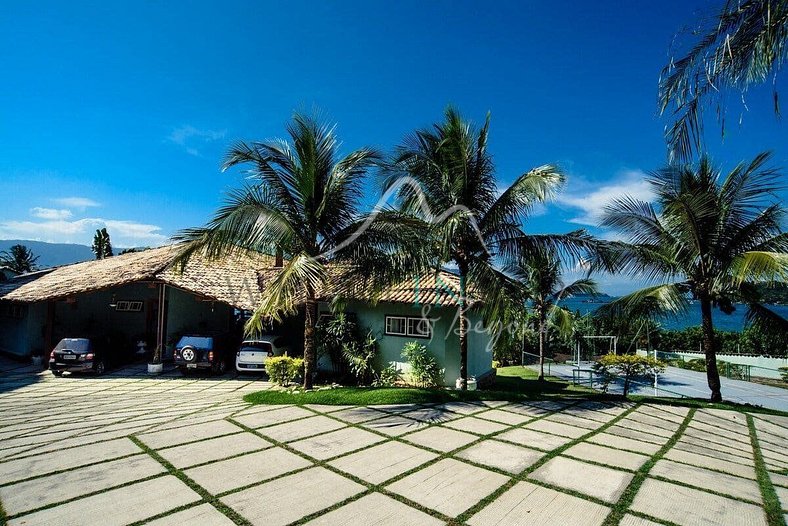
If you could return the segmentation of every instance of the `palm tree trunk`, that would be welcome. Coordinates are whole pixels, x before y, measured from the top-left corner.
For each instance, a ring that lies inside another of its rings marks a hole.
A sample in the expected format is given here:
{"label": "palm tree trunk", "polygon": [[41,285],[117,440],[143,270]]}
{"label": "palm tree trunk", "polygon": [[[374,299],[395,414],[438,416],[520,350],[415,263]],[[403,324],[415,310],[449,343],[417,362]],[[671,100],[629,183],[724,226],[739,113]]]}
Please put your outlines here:
{"label": "palm tree trunk", "polygon": [[538,378],[539,382],[544,380],[544,372],[545,350],[545,327],[546,323],[544,318],[544,314],[540,309],[539,314],[539,364],[540,370]]}
{"label": "palm tree trunk", "polygon": [[461,263],[458,265],[459,269],[460,287],[459,310],[459,333],[460,355],[460,368],[461,390],[467,390],[467,381],[468,377],[467,362],[468,347],[467,336],[468,330],[467,309],[466,286],[467,265]]}
{"label": "palm tree trunk", "polygon": [[716,352],[714,348],[714,333],[712,317],[712,307],[710,298],[703,296],[699,298],[701,307],[702,321],[702,344],[705,356],[707,376],[707,382],[711,392],[711,402],[722,402],[720,378],[716,358]]}
{"label": "palm tree trunk", "polygon": [[304,389],[313,389],[313,377],[316,365],[316,349],[314,340],[317,317],[317,304],[314,293],[311,289],[307,291],[307,299],[305,303],[304,347],[304,378],[303,385]]}

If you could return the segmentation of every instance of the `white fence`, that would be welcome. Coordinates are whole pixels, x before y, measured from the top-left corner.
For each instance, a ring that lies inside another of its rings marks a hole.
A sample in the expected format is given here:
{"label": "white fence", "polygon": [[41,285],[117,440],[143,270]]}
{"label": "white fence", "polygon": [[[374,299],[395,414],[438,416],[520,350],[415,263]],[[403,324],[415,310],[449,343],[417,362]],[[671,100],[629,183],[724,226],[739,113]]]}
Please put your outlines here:
{"label": "white fence", "polygon": [[[781,378],[779,370],[780,367],[788,367],[788,358],[777,358],[758,356],[717,353],[717,360],[727,362],[733,364],[750,366],[751,375],[756,377],[771,378],[777,379]],[[658,355],[661,360],[666,360],[683,358],[686,361],[704,358],[704,354],[697,351],[672,351],[670,352],[658,351]],[[637,353],[641,355],[646,355],[646,350],[638,349]]]}

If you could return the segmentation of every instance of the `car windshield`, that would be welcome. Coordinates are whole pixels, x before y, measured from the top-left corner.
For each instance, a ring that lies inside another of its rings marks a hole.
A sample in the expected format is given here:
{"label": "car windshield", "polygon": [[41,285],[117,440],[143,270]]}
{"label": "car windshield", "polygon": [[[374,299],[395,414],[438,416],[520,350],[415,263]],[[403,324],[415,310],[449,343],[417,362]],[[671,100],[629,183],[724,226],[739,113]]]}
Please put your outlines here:
{"label": "car windshield", "polygon": [[204,349],[212,349],[213,337],[191,336],[182,336],[177,345],[178,348],[182,348],[186,346],[190,346],[195,348]]}
{"label": "car windshield", "polygon": [[78,353],[83,353],[88,351],[90,344],[88,339],[78,338],[64,338],[59,342],[55,348],[55,351],[70,351]]}
{"label": "car windshield", "polygon": [[243,342],[241,346],[241,351],[262,351],[266,352],[272,350],[271,344],[267,342]]}

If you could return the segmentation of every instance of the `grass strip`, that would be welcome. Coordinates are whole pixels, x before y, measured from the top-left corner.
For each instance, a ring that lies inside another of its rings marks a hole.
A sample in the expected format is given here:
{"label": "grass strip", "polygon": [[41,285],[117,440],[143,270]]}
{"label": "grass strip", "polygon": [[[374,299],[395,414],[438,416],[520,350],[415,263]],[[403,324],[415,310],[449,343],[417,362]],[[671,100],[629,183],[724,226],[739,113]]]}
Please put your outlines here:
{"label": "grass strip", "polygon": [[[234,510],[224,504],[216,497],[210,493],[196,482],[174,466],[155,451],[133,436],[129,438],[139,447],[155,460],[161,464],[170,474],[175,476],[195,492],[206,502],[210,504],[220,512],[226,516],[236,524],[242,526],[251,526],[251,523],[244,518]],[[191,505],[178,509],[169,511],[166,515],[191,507]]]}
{"label": "grass strip", "polygon": [[696,411],[695,409],[690,409],[680,426],[669,440],[646,462],[636,471],[635,475],[603,523],[603,526],[615,526],[619,524],[628,510],[650,471],[654,466],[676,443],[689,425]]}
{"label": "grass strip", "polygon": [[754,420],[751,415],[746,415],[752,445],[754,453],[756,474],[762,495],[768,526],[786,526],[786,523],[779,499],[771,481],[763,459],[758,439]]}

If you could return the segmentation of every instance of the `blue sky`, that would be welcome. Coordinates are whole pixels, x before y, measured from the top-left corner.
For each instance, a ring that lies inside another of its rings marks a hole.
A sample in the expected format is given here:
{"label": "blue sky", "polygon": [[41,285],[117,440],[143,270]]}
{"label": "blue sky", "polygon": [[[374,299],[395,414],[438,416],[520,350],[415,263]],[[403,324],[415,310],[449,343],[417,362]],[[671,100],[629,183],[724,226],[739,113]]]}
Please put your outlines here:
{"label": "blue sky", "polygon": [[[592,227],[603,203],[625,191],[646,197],[642,173],[664,164],[663,125],[656,108],[656,82],[675,34],[722,4],[721,0],[646,2],[534,2],[524,6],[519,2],[276,2],[16,2],[5,5],[0,22],[0,179],[6,192],[0,210],[0,238],[89,243],[95,228],[107,225],[116,246],[160,244],[178,229],[205,223],[222,199],[222,192],[240,182],[240,174],[218,172],[222,153],[236,139],[263,139],[281,136],[293,110],[317,107],[337,122],[346,151],[368,144],[389,151],[406,133],[439,119],[447,104],[455,104],[469,117],[480,121],[488,110],[492,113],[491,146],[502,183],[533,166],[557,161],[570,176],[564,194],[528,222],[528,231],[561,232],[581,227]],[[726,167],[766,149],[775,151],[775,165],[788,166],[788,127],[774,119],[769,91],[755,88],[748,96],[746,114],[739,125],[740,104],[731,105],[724,144],[712,122],[707,127],[710,153]],[[605,282],[609,290],[618,291],[627,280]]]}

